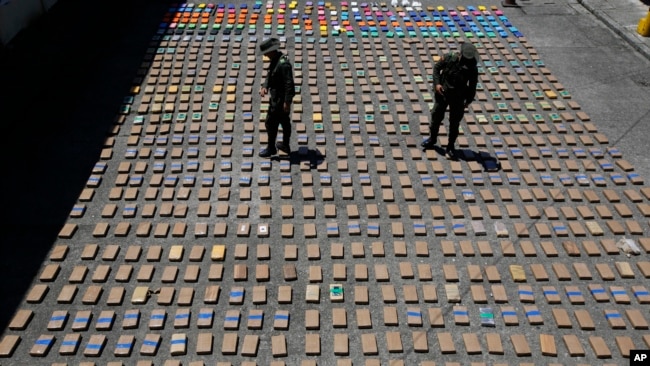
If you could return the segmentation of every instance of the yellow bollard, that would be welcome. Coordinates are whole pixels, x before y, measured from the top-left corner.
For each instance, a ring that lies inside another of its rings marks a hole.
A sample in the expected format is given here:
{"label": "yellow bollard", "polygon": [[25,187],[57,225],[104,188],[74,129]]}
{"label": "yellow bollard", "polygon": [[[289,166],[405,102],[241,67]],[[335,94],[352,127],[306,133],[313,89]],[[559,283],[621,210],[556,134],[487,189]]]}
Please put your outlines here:
{"label": "yellow bollard", "polygon": [[642,18],[639,22],[637,27],[637,31],[641,36],[646,37],[650,37],[650,8],[645,18]]}

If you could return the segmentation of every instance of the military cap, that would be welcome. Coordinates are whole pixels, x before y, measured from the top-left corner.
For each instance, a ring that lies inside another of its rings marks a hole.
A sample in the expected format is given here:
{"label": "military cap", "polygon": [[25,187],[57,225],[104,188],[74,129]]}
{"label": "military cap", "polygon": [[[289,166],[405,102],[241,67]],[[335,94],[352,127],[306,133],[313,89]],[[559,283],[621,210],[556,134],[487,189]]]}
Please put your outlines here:
{"label": "military cap", "polygon": [[260,44],[260,54],[264,55],[270,52],[278,50],[280,47],[280,41],[276,38],[269,38]]}
{"label": "military cap", "polygon": [[475,59],[476,57],[477,51],[475,47],[475,46],[470,43],[463,43],[461,47],[461,53],[463,58],[470,59]]}

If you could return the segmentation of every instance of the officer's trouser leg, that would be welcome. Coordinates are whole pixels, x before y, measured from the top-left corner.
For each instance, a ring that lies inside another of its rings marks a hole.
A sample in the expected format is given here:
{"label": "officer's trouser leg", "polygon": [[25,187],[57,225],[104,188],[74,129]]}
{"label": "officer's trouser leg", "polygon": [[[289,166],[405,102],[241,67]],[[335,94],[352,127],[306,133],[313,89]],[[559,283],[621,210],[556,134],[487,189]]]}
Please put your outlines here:
{"label": "officer's trouser leg", "polygon": [[275,150],[275,142],[277,137],[279,125],[280,121],[276,112],[270,109],[265,122],[265,126],[267,131],[268,140],[267,143],[267,148],[271,150]]}
{"label": "officer's trouser leg", "polygon": [[440,94],[435,94],[435,103],[431,111],[430,134],[431,142],[436,143],[439,131],[440,126],[444,118],[444,115],[448,105],[447,101],[444,96],[438,95]]}
{"label": "officer's trouser leg", "polygon": [[279,121],[279,123],[282,127],[283,137],[283,144],[288,145],[289,145],[290,141],[291,133],[292,133],[289,113],[286,113],[283,111],[277,113],[277,117]]}
{"label": "officer's trouser leg", "polygon": [[457,100],[453,100],[450,104],[450,108],[449,119],[450,123],[449,128],[447,151],[454,149],[454,145],[456,141],[459,134],[459,126],[462,119],[464,115],[464,103],[462,99]]}

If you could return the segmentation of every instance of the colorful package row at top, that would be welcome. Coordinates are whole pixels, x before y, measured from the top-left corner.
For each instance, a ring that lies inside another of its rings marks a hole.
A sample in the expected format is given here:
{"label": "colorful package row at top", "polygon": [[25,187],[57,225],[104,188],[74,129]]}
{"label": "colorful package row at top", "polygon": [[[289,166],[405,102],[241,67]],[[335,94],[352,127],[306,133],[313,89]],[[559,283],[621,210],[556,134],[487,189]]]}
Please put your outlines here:
{"label": "colorful package row at top", "polygon": [[284,11],[286,4],[280,3],[276,13],[272,2],[267,3],[266,15],[261,16],[261,1],[252,6],[251,13],[247,4],[242,4],[237,7],[232,4],[183,4],[171,7],[163,18],[160,29],[179,32],[197,30],[201,33],[217,34],[221,31],[227,35],[231,33],[241,34],[246,26],[250,35],[257,34],[258,23],[264,30],[265,35],[276,33],[282,36],[287,28],[291,28],[296,35],[301,35],[303,30],[310,36],[317,29],[322,36],[346,34],[353,37],[356,30],[360,31],[362,37],[376,37],[383,33],[388,37],[418,37],[431,37],[458,38],[463,36],[469,38],[522,37],[524,36],[508,19],[501,10],[495,8],[491,11],[482,6],[477,7],[471,6],[454,9],[436,8],[430,7],[426,10],[405,10],[397,7],[394,12],[386,8],[362,3],[360,7],[350,8],[343,2],[338,10],[335,6],[318,5],[314,14],[311,2],[307,2],[302,10],[296,9],[297,4],[293,2],[289,4],[289,13]]}

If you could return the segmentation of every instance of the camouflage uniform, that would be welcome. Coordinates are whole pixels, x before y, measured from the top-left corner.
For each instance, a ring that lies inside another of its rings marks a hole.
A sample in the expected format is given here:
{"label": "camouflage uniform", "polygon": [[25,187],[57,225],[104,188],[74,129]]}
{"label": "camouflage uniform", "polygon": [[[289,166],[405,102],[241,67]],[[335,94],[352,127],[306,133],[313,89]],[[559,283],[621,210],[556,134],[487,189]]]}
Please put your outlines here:
{"label": "camouflage uniform", "polygon": [[[449,106],[449,136],[446,151],[453,156],[454,145],[459,133],[459,126],[464,114],[464,110],[473,100],[475,96],[478,77],[478,70],[476,64],[476,50],[472,44],[463,44],[462,53],[448,53],[435,64],[433,76],[435,103],[431,111],[430,138],[424,141],[422,145],[427,148],[431,148],[436,143],[440,126],[444,118],[445,111]],[[435,91],[435,87],[442,84],[443,90],[442,94]]]}
{"label": "camouflage uniform", "polygon": [[267,148],[271,151],[275,151],[275,141],[277,137],[279,126],[282,125],[283,137],[283,145],[288,146],[290,140],[291,134],[290,111],[284,112],[284,103],[287,102],[291,103],[295,94],[295,90],[292,67],[286,55],[279,54],[271,61],[267,71],[267,77],[262,87],[268,89],[270,93],[270,104],[265,123],[268,136],[268,144]]}

